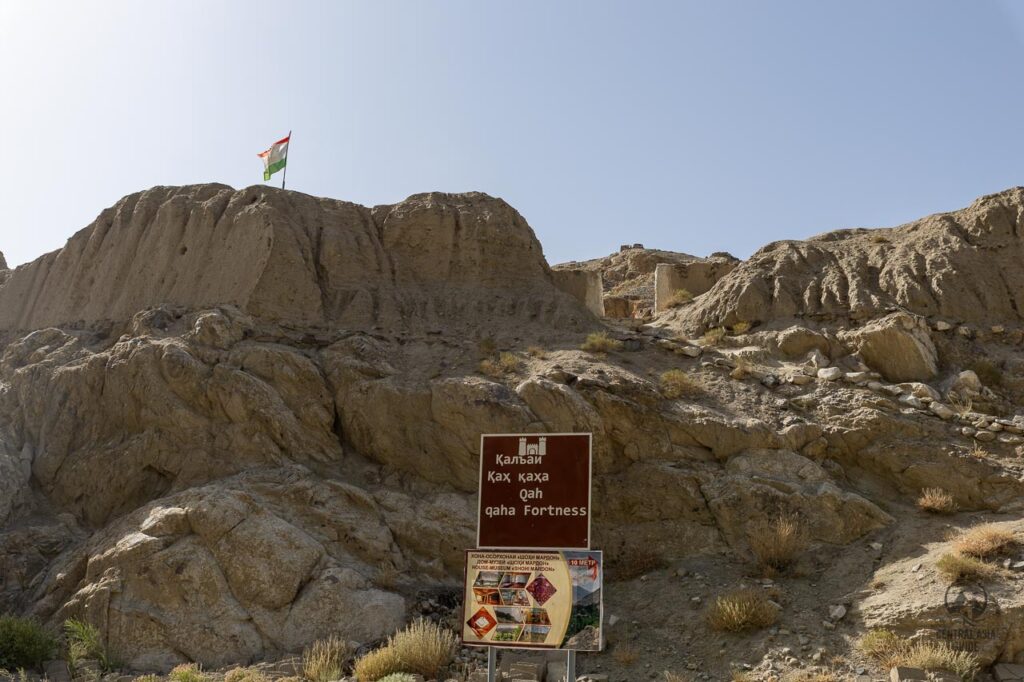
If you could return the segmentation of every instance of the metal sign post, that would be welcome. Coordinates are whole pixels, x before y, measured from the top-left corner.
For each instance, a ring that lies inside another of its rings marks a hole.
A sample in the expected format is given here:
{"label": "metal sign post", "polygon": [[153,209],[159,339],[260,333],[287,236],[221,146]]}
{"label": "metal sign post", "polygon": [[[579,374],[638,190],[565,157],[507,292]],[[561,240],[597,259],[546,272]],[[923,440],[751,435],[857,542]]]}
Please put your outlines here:
{"label": "metal sign post", "polygon": [[497,648],[493,647],[488,647],[488,663],[487,678],[488,682],[497,682]]}
{"label": "metal sign post", "polygon": [[575,682],[576,678],[576,651],[571,649],[567,651],[566,678],[566,682]]}

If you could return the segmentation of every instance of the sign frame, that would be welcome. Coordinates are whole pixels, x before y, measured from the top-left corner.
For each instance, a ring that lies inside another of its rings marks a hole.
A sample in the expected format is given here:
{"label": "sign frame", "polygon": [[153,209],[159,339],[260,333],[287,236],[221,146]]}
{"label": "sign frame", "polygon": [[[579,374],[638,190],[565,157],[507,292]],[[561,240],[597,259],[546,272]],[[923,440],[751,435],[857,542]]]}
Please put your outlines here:
{"label": "sign frame", "polygon": [[[517,550],[535,552],[556,552],[562,550],[571,550],[584,551],[592,549],[593,498],[593,432],[561,432],[555,433],[536,432],[532,433],[500,433],[480,434],[478,489],[477,493],[478,503],[476,538],[476,550]],[[552,546],[538,547],[481,545],[481,523],[483,515],[484,461],[484,447],[485,439],[496,437],[515,437],[519,438],[556,437],[561,436],[587,436],[588,463],[587,498],[587,540],[586,547],[570,547]]]}
{"label": "sign frame", "polygon": [[469,604],[467,597],[469,578],[470,555],[475,552],[482,553],[499,554],[507,552],[513,553],[517,550],[491,549],[478,548],[465,550],[463,585],[463,605],[461,615],[460,641],[463,646],[487,648],[490,652],[499,649],[513,649],[533,651],[565,652],[572,657],[576,652],[597,653],[605,651],[604,614],[605,607],[604,600],[605,574],[602,550],[579,549],[554,550],[550,549],[532,550],[524,550],[520,553],[562,556],[566,553],[595,553],[601,555],[600,564],[600,597],[598,611],[598,649],[576,649],[527,643],[479,640],[470,642],[465,639],[466,615],[469,611]]}

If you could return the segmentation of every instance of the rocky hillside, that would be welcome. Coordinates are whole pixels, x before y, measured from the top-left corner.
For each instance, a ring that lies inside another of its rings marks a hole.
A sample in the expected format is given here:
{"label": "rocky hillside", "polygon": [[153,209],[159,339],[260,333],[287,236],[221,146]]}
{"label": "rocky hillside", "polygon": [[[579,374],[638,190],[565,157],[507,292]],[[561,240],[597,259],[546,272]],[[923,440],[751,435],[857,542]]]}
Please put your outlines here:
{"label": "rocky hillside", "polygon": [[[595,434],[594,544],[607,553],[607,653],[580,657],[582,669],[630,682],[672,671],[705,679],[730,679],[736,670],[764,680],[811,673],[878,679],[887,673],[855,644],[871,628],[975,650],[978,666],[1024,661],[1024,534],[1024,326],[1012,301],[1024,297],[1024,281],[1013,265],[1024,229],[1020,189],[981,199],[968,209],[891,230],[846,232],[766,247],[693,300],[640,327],[595,318],[580,301],[558,289],[532,230],[513,208],[484,194],[426,194],[374,209],[264,187],[157,188],[125,198],[57,251],[11,271],[0,290],[0,610],[35,616],[54,627],[72,615],[99,625],[106,645],[132,670],[164,671],[186,660],[213,667],[279,659],[330,633],[369,647],[419,613],[459,626],[463,551],[474,543],[479,434],[586,431]],[[1010,539],[980,557],[987,609],[965,615],[963,584],[950,578],[948,557],[964,557],[962,533],[985,521]],[[740,632],[712,628],[715,600],[741,588],[763,597],[772,619]],[[783,559],[766,559],[766,542],[785,522],[797,540]],[[601,352],[580,348],[598,328],[610,336]]]}

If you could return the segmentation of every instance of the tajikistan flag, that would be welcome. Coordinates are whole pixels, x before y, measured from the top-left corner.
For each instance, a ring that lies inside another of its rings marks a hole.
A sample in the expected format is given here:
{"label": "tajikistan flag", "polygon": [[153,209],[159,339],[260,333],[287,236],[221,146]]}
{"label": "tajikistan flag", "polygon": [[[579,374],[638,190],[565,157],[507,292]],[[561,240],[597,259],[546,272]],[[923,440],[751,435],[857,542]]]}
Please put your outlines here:
{"label": "tajikistan flag", "polygon": [[276,142],[267,150],[258,154],[264,165],[264,181],[270,180],[271,175],[286,167],[288,148],[290,137],[290,132],[288,136]]}

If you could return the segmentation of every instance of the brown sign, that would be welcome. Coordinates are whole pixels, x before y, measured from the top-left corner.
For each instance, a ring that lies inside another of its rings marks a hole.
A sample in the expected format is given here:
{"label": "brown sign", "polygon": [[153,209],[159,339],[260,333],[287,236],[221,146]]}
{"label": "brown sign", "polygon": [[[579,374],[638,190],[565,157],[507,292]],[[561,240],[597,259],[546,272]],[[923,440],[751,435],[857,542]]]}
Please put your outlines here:
{"label": "brown sign", "polygon": [[482,436],[479,499],[478,548],[557,549],[590,549],[591,458],[591,434],[506,434]]}

